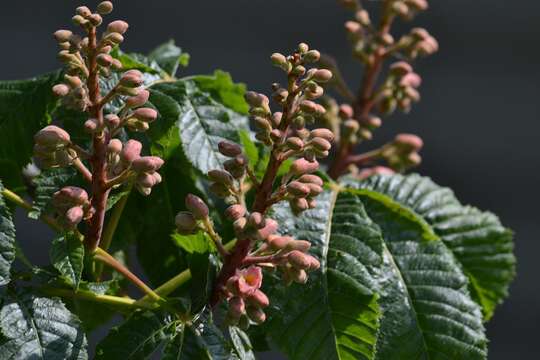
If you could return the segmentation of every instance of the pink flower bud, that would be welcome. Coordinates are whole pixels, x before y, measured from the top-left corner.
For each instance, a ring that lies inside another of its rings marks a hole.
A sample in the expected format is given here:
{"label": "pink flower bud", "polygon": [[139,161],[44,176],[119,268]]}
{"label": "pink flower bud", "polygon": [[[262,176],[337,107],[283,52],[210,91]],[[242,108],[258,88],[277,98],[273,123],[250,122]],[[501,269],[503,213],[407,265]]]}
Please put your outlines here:
{"label": "pink flower bud", "polygon": [[98,129],[98,123],[97,119],[95,119],[91,118],[93,119],[88,119],[84,124],[85,131],[86,131],[89,133],[93,133],[97,131]]}
{"label": "pink flower bud", "polygon": [[242,217],[233,222],[233,227],[236,234],[241,234],[244,230],[247,224],[247,219],[244,217]]}
{"label": "pink flower bud", "polygon": [[115,154],[119,154],[122,150],[123,146],[122,142],[118,139],[111,139],[108,145],[108,151]]}
{"label": "pink flower bud", "polygon": [[[114,59],[113,60],[111,66],[113,70],[118,71],[122,69],[123,67],[122,63],[117,59],[112,58]],[[105,52],[107,48],[112,48],[109,46],[107,46],[103,48],[103,49]],[[109,50],[108,50],[109,52],[111,51]]]}
{"label": "pink flower bud", "polygon": [[154,173],[141,173],[137,178],[137,180],[138,184],[145,188],[150,188],[156,185],[157,185],[157,180],[154,176]]}
{"label": "pink flower bud", "polygon": [[302,212],[309,209],[309,205],[308,201],[304,198],[295,198],[290,201],[291,209],[292,209],[294,214],[298,215]]}
{"label": "pink flower bud", "polygon": [[303,58],[305,62],[313,63],[318,62],[321,56],[320,52],[316,50],[311,50],[307,52],[306,52]]}
{"label": "pink flower bud", "polygon": [[135,140],[128,140],[124,146],[122,151],[121,153],[121,157],[125,162],[130,163],[139,158],[142,149],[142,145],[139,141]]}
{"label": "pink flower bud", "polygon": [[135,111],[133,116],[139,120],[145,122],[150,123],[156,120],[158,115],[157,111],[151,108],[140,108],[136,110]]}
{"label": "pink flower bud", "polygon": [[230,173],[226,171],[215,169],[217,170],[212,170],[208,172],[208,176],[211,180],[224,185],[228,187],[231,187],[234,183],[234,179]]}
{"label": "pink flower bud", "polygon": [[303,100],[299,105],[301,110],[309,114],[316,113],[317,111],[317,104],[312,101],[308,100]]}
{"label": "pink flower bud", "polygon": [[189,193],[186,197],[185,202],[186,207],[193,215],[197,220],[203,220],[208,218],[209,212],[209,208],[201,198],[197,196]]}
{"label": "pink flower bud", "polygon": [[287,247],[287,249],[291,251],[296,250],[303,252],[307,252],[310,248],[312,244],[308,241],[304,240],[293,240],[295,241],[290,241]]}
{"label": "pink flower bud", "polygon": [[99,14],[104,15],[110,14],[113,10],[113,3],[110,1],[104,1],[97,5],[97,10]]}
{"label": "pink flower bud", "polygon": [[71,31],[67,30],[59,30],[54,33],[54,35],[55,39],[60,43],[68,42],[73,34]]}
{"label": "pink flower bud", "polygon": [[265,226],[258,231],[257,232],[256,236],[258,240],[262,241],[264,240],[276,232],[278,228],[278,224],[275,220],[271,219],[266,219],[265,224]]}
{"label": "pink flower bud", "polygon": [[112,33],[116,33],[123,34],[128,30],[129,26],[130,25],[126,22],[121,20],[117,20],[110,23],[107,28],[107,32]]}
{"label": "pink flower bud", "polygon": [[382,119],[376,116],[370,116],[367,120],[367,125],[371,127],[372,128],[379,128],[382,124]]}
{"label": "pink flower bud", "polygon": [[[307,185],[310,191],[309,194],[309,196],[314,197],[318,195],[323,192],[323,188],[317,184],[309,183],[305,185]],[[309,207],[312,208],[312,206]]]}
{"label": "pink flower bud", "polygon": [[387,167],[381,166],[375,166],[377,167],[370,168],[366,168],[361,170],[358,175],[358,178],[363,179],[369,178],[370,177],[374,175],[391,175],[395,173],[393,170]]}
{"label": "pink flower bud", "polygon": [[395,74],[399,76],[403,76],[409,73],[413,72],[413,70],[412,66],[408,63],[404,61],[398,61],[400,62],[393,63],[390,67],[390,71]]}
{"label": "pink flower bud", "polygon": [[300,251],[296,250],[292,251],[287,255],[287,259],[292,266],[298,269],[300,269],[304,270],[309,268],[311,264],[311,262],[307,255]]}
{"label": "pink flower bud", "polygon": [[236,296],[236,297],[231,298],[228,303],[229,305],[228,313],[231,317],[235,318],[239,318],[243,315],[244,315],[246,310],[244,300],[240,297]]}
{"label": "pink flower bud", "polygon": [[421,138],[413,134],[400,134],[396,136],[395,141],[396,145],[400,146],[400,147],[404,148],[405,151],[416,151],[420,150],[423,146],[423,142]]}
{"label": "pink flower bud", "polygon": [[290,171],[294,174],[298,176],[308,173],[312,173],[318,170],[320,164],[316,161],[310,162],[304,159],[305,158],[301,158],[294,161],[290,169]]}
{"label": "pink flower bud", "polygon": [[283,54],[277,53],[273,53],[271,56],[271,61],[273,65],[281,68],[286,70],[288,63],[287,59],[286,58]]}
{"label": "pink flower bud", "polygon": [[53,125],[49,125],[38,132],[34,137],[35,142],[42,145],[46,146],[50,146],[67,145],[70,141],[70,137],[68,133],[64,130],[58,127]]}
{"label": "pink flower bud", "polygon": [[418,88],[421,85],[422,81],[421,77],[418,74],[414,73],[409,73],[402,77],[399,84],[405,87],[410,86],[414,88]]}
{"label": "pink flower bud", "polygon": [[271,118],[273,126],[276,127],[278,127],[280,125],[283,113],[281,112],[275,112],[272,116]]}
{"label": "pink flower bud", "polygon": [[264,107],[268,105],[269,101],[268,97],[263,94],[257,93],[252,91],[248,91],[244,96],[246,101],[250,106],[255,107]]}
{"label": "pink flower bud", "polygon": [[143,76],[141,72],[136,70],[131,70],[127,72],[120,78],[119,84],[122,86],[129,88],[136,88],[144,84]]}
{"label": "pink flower bud", "polygon": [[303,175],[297,180],[300,182],[308,184],[314,184],[319,186],[323,186],[323,181],[319,176],[310,174],[305,174],[307,175]]}
{"label": "pink flower bud", "polygon": [[344,25],[345,29],[349,35],[355,35],[360,34],[360,33],[362,29],[362,25],[355,21],[346,21]]}
{"label": "pink flower bud", "polygon": [[104,120],[107,125],[110,129],[113,129],[119,126],[120,122],[120,118],[117,115],[113,114],[109,114],[105,116]]}
{"label": "pink flower bud", "polygon": [[69,87],[67,85],[63,84],[58,84],[53,87],[52,90],[55,96],[59,97],[63,97],[68,95],[70,91]]}
{"label": "pink flower bud", "polygon": [[305,197],[310,193],[310,189],[307,185],[297,181],[292,181],[287,187],[287,191],[291,194],[296,197]]}
{"label": "pink flower bud", "polygon": [[81,16],[85,18],[86,18],[92,14],[91,10],[87,7],[85,6],[81,6],[76,8],[76,13]]}
{"label": "pink flower bud", "polygon": [[197,227],[197,221],[194,217],[190,212],[179,212],[176,216],[175,218],[175,222],[178,232],[182,234],[186,234],[193,233],[193,232]]}
{"label": "pink flower bud", "polygon": [[144,89],[138,93],[138,95],[130,97],[126,100],[126,104],[127,106],[132,108],[141,106],[147,103],[148,99],[149,99],[150,93],[148,90]]}
{"label": "pink flower bud", "polygon": [[66,224],[70,227],[72,228],[79,224],[82,220],[84,216],[84,210],[79,206],[78,206],[70,208],[66,213],[65,216]]}
{"label": "pink flower bud", "polygon": [[319,260],[318,260],[314,257],[310,255],[307,255],[310,262],[310,265],[308,270],[313,271],[311,270],[316,270],[320,268],[320,264]]}
{"label": "pink flower bud", "polygon": [[[345,120],[350,119],[352,118],[354,113],[353,109],[350,105],[346,104],[342,104],[339,108],[339,116],[343,119]],[[321,135],[316,135],[319,136]]]}
{"label": "pink flower bud", "polygon": [[298,269],[294,268],[296,269],[291,269],[291,276],[293,281],[299,284],[304,284],[307,282],[308,278],[308,276],[305,270],[301,269]]}
{"label": "pink flower bud", "polygon": [[313,78],[315,81],[324,83],[329,81],[332,77],[333,76],[331,71],[326,69],[319,69],[313,74]]}
{"label": "pink flower bud", "polygon": [[103,20],[103,18],[98,14],[91,14],[88,18],[89,22],[94,26],[99,26],[102,24]]}
{"label": "pink flower bud", "polygon": [[286,248],[290,241],[294,241],[293,237],[287,236],[271,235],[269,236],[268,236],[266,240],[270,247],[275,250],[280,250]]}
{"label": "pink flower bud", "polygon": [[269,300],[267,296],[260,290],[259,291],[258,289],[253,292],[249,294],[247,299],[249,303],[257,307],[265,307],[269,306]]}
{"label": "pink flower bud", "polygon": [[246,214],[246,210],[244,206],[237,204],[236,205],[232,205],[227,208],[225,212],[225,216],[232,221],[235,221],[242,217]]}
{"label": "pink flower bud", "polygon": [[249,226],[250,226],[257,229],[263,228],[265,225],[265,220],[263,216],[258,212],[254,212],[250,214],[248,218],[248,222]]}
{"label": "pink flower bud", "polygon": [[257,324],[262,324],[266,319],[266,315],[263,310],[257,307],[251,307],[251,306],[247,308],[247,314],[248,318]]}
{"label": "pink flower bud", "polygon": [[159,170],[164,163],[164,162],[161,158],[154,156],[143,156],[145,157],[140,157],[136,159],[132,162],[132,169],[137,172],[151,172]]}
{"label": "pink flower bud", "polygon": [[243,153],[241,147],[236,144],[224,141],[221,141],[218,145],[219,152],[225,156],[230,157],[234,157],[238,156]]}
{"label": "pink flower bud", "polygon": [[427,1],[428,0],[409,0],[408,2],[411,7],[418,11],[424,11],[428,9],[429,5]]}
{"label": "pink flower bud", "polygon": [[112,56],[111,56],[107,54],[100,54],[97,56],[97,60],[98,64],[104,67],[108,67],[112,65],[113,60]]}
{"label": "pink flower bud", "polygon": [[319,137],[316,137],[311,140],[311,145],[317,150],[322,152],[327,151],[329,151],[331,148],[331,143],[327,140],[323,138]]}

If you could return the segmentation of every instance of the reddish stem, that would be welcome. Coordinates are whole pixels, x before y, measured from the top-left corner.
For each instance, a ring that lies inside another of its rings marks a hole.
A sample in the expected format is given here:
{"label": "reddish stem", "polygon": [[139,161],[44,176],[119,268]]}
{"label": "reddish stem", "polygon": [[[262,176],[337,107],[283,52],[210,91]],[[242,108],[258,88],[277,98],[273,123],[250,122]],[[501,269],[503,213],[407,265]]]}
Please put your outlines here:
{"label": "reddish stem", "polygon": [[[92,167],[92,199],[91,204],[95,211],[95,213],[89,221],[89,227],[84,240],[85,246],[92,251],[98,247],[101,239],[104,223],[106,206],[109,193],[110,190],[106,187],[107,176],[106,171],[107,146],[109,139],[107,135],[103,132],[97,132],[93,138],[93,153],[90,159],[90,163]],[[103,123],[103,107],[101,103],[101,98],[99,82],[99,71],[97,61],[97,41],[96,28],[92,27],[89,31],[88,60],[89,75],[87,84],[88,85],[90,104],[89,113],[91,117],[97,120],[98,127],[102,127]]]}
{"label": "reddish stem", "polygon": [[[373,95],[377,81],[387,54],[385,50],[381,45],[375,52],[371,62],[367,64],[356,100],[353,105],[353,118],[357,119],[360,123],[364,123],[367,119],[376,102]],[[339,146],[336,156],[333,161],[328,172],[329,176],[335,180],[341,176],[348,166],[353,163],[349,161],[349,157],[354,148],[349,142],[342,142]],[[393,19],[391,15],[383,15],[379,28],[378,35],[381,37],[389,33]],[[387,8],[382,13],[388,14]],[[388,1],[385,7],[388,8]]]}

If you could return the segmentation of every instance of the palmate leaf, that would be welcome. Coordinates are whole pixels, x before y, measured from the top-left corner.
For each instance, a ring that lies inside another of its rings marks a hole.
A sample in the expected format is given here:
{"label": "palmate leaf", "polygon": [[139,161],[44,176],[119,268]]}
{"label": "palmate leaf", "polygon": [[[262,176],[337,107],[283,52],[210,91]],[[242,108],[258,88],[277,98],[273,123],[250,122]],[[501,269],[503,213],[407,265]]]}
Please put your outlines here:
{"label": "palmate leaf", "polygon": [[59,77],[59,72],[54,73],[31,79],[18,81],[0,81],[0,177],[9,188],[16,188],[22,185],[20,174],[23,167],[30,161],[33,145],[33,135],[51,120],[50,113],[55,107],[57,102],[52,93],[51,88],[57,81]]}
{"label": "palmate leaf", "polygon": [[428,222],[452,252],[460,263],[465,273],[469,278],[469,288],[474,300],[481,305],[486,320],[492,316],[496,306],[508,295],[508,287],[515,275],[515,258],[513,254],[513,235],[511,231],[502,226],[498,218],[490,212],[482,212],[475,208],[462,205],[455,197],[450,189],[441,187],[435,184],[428,178],[415,175],[404,176],[396,175],[389,177],[381,176],[373,177],[356,186],[371,189],[385,194],[412,210]]}
{"label": "palmate leaf", "polygon": [[16,255],[15,232],[15,228],[10,210],[7,206],[5,200],[2,196],[2,192],[4,189],[2,181],[0,181],[0,287],[9,283],[11,277],[10,274],[11,267]]}
{"label": "palmate leaf", "polygon": [[300,239],[309,239],[312,243],[312,250],[321,262],[321,271],[311,274],[309,282],[305,285],[286,288],[273,285],[273,291],[269,293],[271,300],[270,319],[266,326],[272,340],[292,359],[374,359],[380,312],[375,291],[377,287],[375,274],[382,261],[382,249],[379,232],[376,226],[367,216],[359,200],[351,195],[329,191],[319,196],[317,208],[306,212],[300,217],[294,217],[287,205],[280,205],[274,208],[274,216],[280,224],[282,232]]}
{"label": "palmate leaf", "polygon": [[88,359],[86,352],[87,342],[79,320],[67,310],[60,300],[38,297],[24,290],[14,290],[8,292],[0,312],[0,326],[3,336],[0,342],[0,358],[5,359],[80,360]]}
{"label": "palmate leaf", "polygon": [[280,205],[274,211],[279,223],[284,225],[283,232],[312,241],[314,253],[321,258],[321,271],[311,275],[307,287],[279,289],[270,293],[272,308],[267,330],[272,341],[292,359],[316,358],[327,359],[402,359],[421,358],[482,359],[486,357],[486,341],[479,307],[471,298],[467,289],[468,281],[452,254],[427,223],[411,211],[383,195],[370,191],[357,191],[344,188],[327,192],[318,199],[318,207],[296,218],[289,213],[286,205]]}

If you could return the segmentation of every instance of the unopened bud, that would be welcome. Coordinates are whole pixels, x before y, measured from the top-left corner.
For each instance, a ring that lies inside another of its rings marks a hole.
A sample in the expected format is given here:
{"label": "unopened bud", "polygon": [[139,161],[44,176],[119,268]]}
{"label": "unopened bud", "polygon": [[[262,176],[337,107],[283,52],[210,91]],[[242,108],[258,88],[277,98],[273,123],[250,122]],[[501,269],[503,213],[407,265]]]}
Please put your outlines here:
{"label": "unopened bud", "polygon": [[292,238],[288,236],[271,235],[266,238],[266,241],[273,250],[280,250],[286,248],[289,242],[293,240]]}
{"label": "unopened bud", "polygon": [[107,125],[110,129],[113,129],[120,125],[120,118],[115,114],[109,114],[104,117],[104,120]]}
{"label": "unopened bud", "polygon": [[102,24],[103,20],[103,18],[98,14],[91,14],[88,18],[89,22],[94,26],[99,26]]}
{"label": "unopened bud", "polygon": [[99,14],[104,15],[110,14],[113,10],[113,3],[110,1],[103,1],[97,6],[97,10]]}
{"label": "unopened bud", "polygon": [[421,138],[413,134],[400,134],[396,136],[395,141],[396,145],[403,147],[405,151],[416,151],[420,150],[423,146],[423,142]]}
{"label": "unopened bud", "polygon": [[263,241],[276,232],[278,228],[278,224],[275,220],[271,219],[266,219],[264,222],[265,224],[263,228],[262,228],[258,231],[257,232],[256,236],[258,240]]}
{"label": "unopened bud", "polygon": [[379,128],[382,124],[382,119],[376,116],[371,116],[367,119],[366,124],[371,128]]}
{"label": "unopened bud", "polygon": [[150,93],[148,90],[144,89],[138,93],[138,95],[130,97],[126,100],[126,105],[129,107],[133,108],[141,106],[147,103],[148,99],[149,99]]}
{"label": "unopened bud", "polygon": [[346,121],[345,120],[344,127],[347,134],[353,134],[357,132],[359,130],[360,126],[357,120],[353,119],[350,119]]}
{"label": "unopened bud", "polygon": [[290,205],[292,210],[295,215],[297,215],[304,211],[309,209],[309,204],[306,198],[295,198],[291,200],[290,201]]}
{"label": "unopened bud", "polygon": [[266,319],[266,315],[263,310],[257,307],[251,307],[251,306],[247,308],[247,315],[251,321],[255,322],[257,324],[262,324]]}
{"label": "unopened bud", "polygon": [[282,115],[283,115],[282,112],[276,112],[272,115],[271,120],[274,127],[279,127],[280,123],[281,123]]}
{"label": "unopened bud", "polygon": [[260,290],[258,289],[248,296],[248,299],[249,303],[254,305],[258,307],[266,307],[269,305],[269,301],[268,297]]}
{"label": "unopened bud", "polygon": [[312,101],[308,100],[305,100],[301,102],[300,105],[301,110],[309,114],[311,114],[317,112],[317,104]]}
{"label": "unopened bud", "polygon": [[286,58],[283,54],[277,53],[275,53],[271,55],[271,60],[273,65],[281,68],[285,70],[287,70],[288,64],[288,62]]}
{"label": "unopened bud", "polygon": [[111,139],[108,145],[108,151],[115,154],[119,154],[122,150],[123,145],[121,141],[118,139]]}
{"label": "unopened bud", "polygon": [[188,194],[185,200],[185,204],[187,208],[193,215],[197,220],[203,220],[207,218],[209,214],[209,208],[201,198],[197,196],[192,194]]}
{"label": "unopened bud", "polygon": [[270,137],[274,142],[278,142],[282,139],[283,135],[283,133],[282,131],[278,129],[275,129],[271,131],[269,135],[270,135]]}
{"label": "unopened bud", "polygon": [[292,181],[287,187],[287,191],[291,194],[296,197],[306,197],[310,192],[310,190],[308,186],[302,183],[297,181]]}
{"label": "unopened bud", "polygon": [[116,33],[123,34],[128,30],[129,26],[130,25],[126,22],[121,20],[117,20],[110,23],[107,28],[107,32],[110,33]]}
{"label": "unopened bud", "polygon": [[35,142],[43,145],[48,146],[67,145],[70,141],[70,137],[68,133],[64,130],[58,127],[53,125],[49,125],[38,132],[34,137]]}
{"label": "unopened bud", "polygon": [[111,65],[111,68],[116,71],[122,70],[123,66],[121,62],[117,59],[113,59],[113,61]]}
{"label": "unopened bud", "polygon": [[228,207],[225,211],[225,216],[232,221],[235,221],[241,218],[246,214],[246,210],[244,206],[237,204]]}
{"label": "unopened bud", "polygon": [[305,54],[309,49],[309,45],[305,43],[300,43],[298,46],[298,52],[301,54]]}
{"label": "unopened bud", "polygon": [[312,173],[318,170],[320,164],[316,161],[310,162],[304,159],[305,158],[301,158],[296,160],[295,160],[292,165],[290,171],[294,174],[298,176],[308,173]]}
{"label": "unopened bud", "polygon": [[189,234],[194,232],[194,231],[197,227],[197,221],[194,217],[190,212],[180,212],[176,215],[175,220],[175,222],[178,232],[182,234]]}
{"label": "unopened bud", "polygon": [[140,157],[136,159],[132,162],[132,169],[137,172],[151,172],[159,170],[164,163],[164,162],[161,158],[154,156],[143,156],[145,157]]}
{"label": "unopened bud", "polygon": [[236,297],[231,298],[228,303],[229,305],[228,314],[234,318],[239,318],[243,315],[244,315],[246,310],[244,300],[240,297],[236,296]]}
{"label": "unopened bud", "polygon": [[242,233],[247,224],[247,219],[244,217],[242,217],[233,222],[233,227],[234,229],[237,234]]}
{"label": "unopened bud", "polygon": [[313,79],[318,82],[328,82],[332,77],[333,76],[331,71],[326,69],[318,69],[313,75]]}
{"label": "unopened bud", "polygon": [[400,16],[404,17],[407,16],[409,12],[409,8],[405,3],[401,2],[396,2],[392,4],[392,10],[397,14]]}
{"label": "unopened bud", "polygon": [[101,54],[97,56],[97,61],[99,65],[106,67],[108,67],[112,65],[113,60],[112,56],[111,56],[107,54]]}
{"label": "unopened bud", "polygon": [[144,83],[143,76],[143,75],[140,71],[136,70],[130,70],[123,75],[120,80],[120,85],[123,86],[131,88],[135,88],[140,86]]}
{"label": "unopened bud", "polygon": [[356,20],[361,24],[361,25],[366,26],[370,25],[371,21],[370,20],[369,13],[365,10],[359,10],[355,15]]}
{"label": "unopened bud", "polygon": [[76,25],[82,26],[88,22],[85,18],[80,15],[76,15],[72,17],[72,22]]}
{"label": "unopened bud", "polygon": [[321,138],[327,141],[328,142],[332,142],[334,139],[334,135],[332,131],[328,129],[324,128],[317,128],[319,129],[315,129],[310,132],[310,136],[313,138]]}
{"label": "unopened bud", "polygon": [[60,43],[64,43],[69,41],[69,40],[73,34],[71,31],[67,30],[59,30],[54,33],[54,35],[55,39]]}
{"label": "unopened bud", "polygon": [[289,243],[287,247],[288,250],[292,251],[296,250],[304,253],[306,252],[310,249],[311,245],[312,244],[308,241],[302,240],[296,240],[289,242]]}
{"label": "unopened bud", "polygon": [[92,119],[88,119],[84,124],[85,131],[86,131],[89,133],[93,133],[97,131],[98,129],[98,124],[99,126],[97,119],[91,118]]}
{"label": "unopened bud", "polygon": [[339,115],[341,119],[345,120],[350,119],[353,117],[354,113],[353,109],[350,105],[346,104],[342,104],[339,108]]}
{"label": "unopened bud", "polygon": [[254,212],[250,214],[248,218],[248,222],[249,226],[250,226],[257,229],[263,228],[265,225],[265,220],[261,213],[257,212]]}
{"label": "unopened bud", "polygon": [[84,6],[81,6],[76,8],[76,13],[81,16],[85,18],[91,15],[92,13],[90,9],[88,7]]}
{"label": "unopened bud", "polygon": [[292,69],[292,74],[299,76],[303,76],[306,72],[306,68],[304,66],[300,65],[297,66]]}
{"label": "unopened bud", "polygon": [[297,180],[303,183],[310,184],[314,184],[320,186],[324,185],[323,184],[323,181],[319,176],[310,174],[307,174],[303,175]]}
{"label": "unopened bud", "polygon": [[422,81],[421,77],[417,74],[415,73],[408,73],[402,77],[400,81],[400,85],[406,87],[406,86],[410,86],[414,88],[418,88],[421,85]]}
{"label": "unopened bud", "polygon": [[346,21],[344,25],[345,29],[349,35],[353,36],[358,35],[359,35],[361,30],[362,30],[362,25],[355,21]]}
{"label": "unopened bud", "polygon": [[228,187],[232,186],[234,182],[234,179],[230,173],[226,171],[215,169],[217,170],[212,170],[208,172],[208,176],[211,180],[224,185]]}
{"label": "unopened bud", "polygon": [[69,87],[67,85],[63,84],[56,84],[52,89],[53,92],[55,96],[59,97],[63,97],[68,95],[70,91]]}
{"label": "unopened bud", "polygon": [[225,156],[230,157],[234,157],[238,156],[242,154],[242,150],[240,146],[236,144],[224,141],[221,141],[218,145],[219,152]]}
{"label": "unopened bud", "polygon": [[291,137],[287,139],[286,143],[288,148],[289,148],[292,150],[297,151],[302,150],[304,146],[304,142],[298,137]]}
{"label": "unopened bud", "polygon": [[304,270],[309,268],[311,264],[311,263],[307,255],[300,251],[296,250],[293,251],[292,251],[287,255],[287,259],[292,266],[298,269],[300,269]]}
{"label": "unopened bud", "polygon": [[140,154],[142,149],[142,145],[139,141],[130,139],[132,140],[127,141],[121,153],[121,156],[124,161],[128,163],[132,163],[132,162],[140,157]]}
{"label": "unopened bud", "polygon": [[140,108],[134,111],[133,117],[137,118],[139,120],[147,123],[151,123],[157,119],[158,114],[156,110],[151,108]]}
{"label": "unopened bud", "polygon": [[390,66],[390,71],[394,74],[398,75],[399,76],[403,76],[407,74],[412,72],[413,70],[412,66],[408,63],[404,61],[400,61],[395,63]]}
{"label": "unopened bud", "polygon": [[305,270],[301,269],[293,268],[295,269],[291,269],[291,273],[292,279],[293,281],[299,284],[304,284],[307,282],[308,278],[308,276]]}
{"label": "unopened bud", "polygon": [[[308,183],[306,184],[310,191],[309,190],[309,195],[310,197],[314,197],[318,195],[323,192],[323,190],[322,186],[312,183]],[[312,206],[309,207],[312,208]]]}
{"label": "unopened bud", "polygon": [[79,206],[78,206],[70,208],[66,213],[65,216],[66,223],[68,227],[72,228],[79,224],[82,220],[84,216],[84,210]]}
{"label": "unopened bud", "polygon": [[321,56],[319,51],[315,50],[310,50],[305,54],[303,58],[304,60],[305,61],[309,63],[314,63],[319,61]]}

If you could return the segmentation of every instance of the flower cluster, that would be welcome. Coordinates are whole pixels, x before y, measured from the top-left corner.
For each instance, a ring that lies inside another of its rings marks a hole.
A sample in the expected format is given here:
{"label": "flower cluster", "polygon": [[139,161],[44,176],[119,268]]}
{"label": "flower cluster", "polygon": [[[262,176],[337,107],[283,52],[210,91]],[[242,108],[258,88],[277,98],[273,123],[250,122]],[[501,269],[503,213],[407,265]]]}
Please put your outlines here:
{"label": "flower cluster", "polygon": [[[275,52],[271,57],[272,63],[287,74],[287,86],[283,87],[277,83],[272,85],[273,92],[271,98],[278,107],[278,111],[272,111],[270,98],[263,94],[252,92],[246,93],[245,98],[250,107],[250,118],[256,131],[255,138],[270,149],[270,159],[264,176],[260,180],[254,173],[252,169],[255,164],[250,164],[241,147],[236,144],[224,141],[218,144],[219,152],[227,158],[222,169],[211,170],[208,175],[211,182],[210,190],[229,205],[224,214],[232,223],[237,241],[232,251],[225,249],[208,216],[208,208],[200,198],[190,194],[186,199],[186,206],[189,212],[180,212],[175,219],[179,233],[187,234],[202,230],[206,231],[214,241],[224,261],[215,287],[212,305],[224,298],[228,303],[228,322],[246,327],[250,322],[261,323],[267,318],[263,309],[270,303],[260,288],[263,280],[262,267],[277,269],[288,286],[293,282],[304,284],[308,278],[307,272],[320,268],[319,260],[309,254],[310,242],[278,234],[279,224],[267,215],[269,207],[285,200],[296,215],[316,206],[315,198],[323,191],[323,180],[314,174],[319,168],[318,159],[328,157],[334,135],[331,130],[324,128],[308,129],[306,126],[325,114],[326,109],[315,101],[325,93],[321,84],[328,82],[332,77],[330,70],[305,67],[320,60],[320,53],[302,42],[293,54],[287,56]],[[254,202],[247,207],[245,197],[248,189],[253,189],[255,196]],[[279,178],[278,172],[287,159],[292,159],[289,169]]]}
{"label": "flower cluster", "polygon": [[[391,32],[391,26],[395,19],[411,20],[420,12],[427,10],[429,3],[425,0],[385,0],[380,2],[379,22],[373,21],[366,7],[358,0],[339,0],[341,4],[354,13],[354,19],[345,23],[345,28],[352,46],[353,53],[364,65],[364,77],[357,97],[348,87],[340,76],[331,84],[349,102],[338,107],[335,102],[327,101],[327,108],[333,111],[326,121],[334,129],[341,125],[339,133],[339,148],[334,161],[329,171],[330,177],[337,178],[348,169],[358,173],[358,166],[363,165],[364,157],[351,154],[356,145],[373,138],[373,131],[382,125],[381,116],[391,114],[398,109],[406,113],[410,111],[413,103],[420,101],[420,94],[418,90],[422,82],[421,78],[413,69],[411,62],[420,56],[428,56],[438,51],[438,42],[424,28],[415,28],[398,39],[394,39]],[[418,163],[419,157],[413,156],[414,160],[397,165],[394,161],[390,166],[400,172]],[[326,62],[327,67],[338,73],[336,61],[330,58]],[[385,62],[393,56],[403,60],[394,63],[385,69]],[[365,175],[373,171],[361,171]],[[384,79],[378,80],[382,74]]]}
{"label": "flower cluster", "polygon": [[[83,219],[90,220],[90,227],[95,229],[93,237],[99,234],[103,225],[103,214],[108,193],[111,189],[126,184],[132,184],[144,195],[150,194],[152,187],[162,182],[158,171],[163,164],[163,160],[153,156],[141,156],[142,144],[134,139],[124,143],[116,137],[125,129],[136,132],[147,131],[150,124],[158,118],[157,110],[149,107],[143,107],[148,101],[150,94],[144,87],[144,76],[139,70],[129,70],[118,76],[118,80],[107,93],[99,86],[104,78],[111,78],[112,73],[123,70],[122,63],[111,55],[112,49],[122,43],[129,26],[125,21],[117,20],[109,23],[102,34],[98,35],[97,30],[103,22],[103,16],[112,12],[113,6],[110,1],[102,1],[93,13],[86,5],[78,7],[72,21],[83,29],[85,36],[80,36],[69,30],[58,30],[53,34],[60,46],[59,59],[65,64],[65,72],[63,82],[53,87],[53,93],[62,99],[63,105],[87,113],[87,119],[82,126],[92,139],[92,146],[88,149],[73,143],[70,136],[66,131],[55,125],[50,125],[40,130],[35,136],[34,159],[41,168],[74,166],[92,186],[92,196],[89,198],[85,190],[73,187],[67,187],[56,193],[53,202],[61,219],[69,227],[74,227]],[[104,114],[106,105],[115,99],[121,101],[123,105],[117,112]],[[94,216],[97,211],[99,216]]]}

